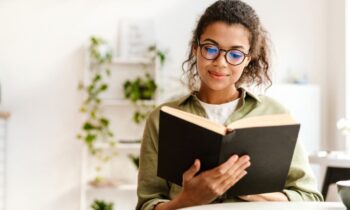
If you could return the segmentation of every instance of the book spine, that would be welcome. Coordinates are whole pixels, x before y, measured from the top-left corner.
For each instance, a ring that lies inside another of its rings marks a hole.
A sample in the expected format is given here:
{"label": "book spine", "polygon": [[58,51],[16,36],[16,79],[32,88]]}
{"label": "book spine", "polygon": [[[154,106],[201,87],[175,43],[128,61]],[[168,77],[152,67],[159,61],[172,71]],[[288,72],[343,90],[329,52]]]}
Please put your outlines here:
{"label": "book spine", "polygon": [[219,164],[220,164],[226,161],[232,154],[232,148],[230,148],[230,141],[232,141],[235,137],[236,131],[232,131],[223,136],[222,139],[220,153],[219,160]]}

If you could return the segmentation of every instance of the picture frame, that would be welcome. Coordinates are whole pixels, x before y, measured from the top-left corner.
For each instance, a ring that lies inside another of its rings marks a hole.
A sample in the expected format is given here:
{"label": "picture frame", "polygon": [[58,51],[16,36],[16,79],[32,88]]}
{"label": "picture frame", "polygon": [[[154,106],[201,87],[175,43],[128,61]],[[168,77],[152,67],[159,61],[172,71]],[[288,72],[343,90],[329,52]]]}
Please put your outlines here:
{"label": "picture frame", "polygon": [[150,57],[150,52],[149,48],[152,46],[155,46],[155,25],[153,19],[127,19],[125,18],[120,20],[119,27],[119,36],[118,41],[117,52],[118,56],[122,58],[131,60],[140,59],[146,59]]}

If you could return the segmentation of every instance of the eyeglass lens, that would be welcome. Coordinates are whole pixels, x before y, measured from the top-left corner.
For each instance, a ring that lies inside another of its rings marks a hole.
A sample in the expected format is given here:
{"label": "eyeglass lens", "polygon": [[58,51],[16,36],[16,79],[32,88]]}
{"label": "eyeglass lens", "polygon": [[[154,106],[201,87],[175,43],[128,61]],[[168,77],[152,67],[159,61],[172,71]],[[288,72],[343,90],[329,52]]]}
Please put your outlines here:
{"label": "eyeglass lens", "polygon": [[[212,60],[216,59],[219,55],[221,50],[218,47],[218,46],[211,44],[205,44],[201,46],[201,53],[203,57],[207,59]],[[233,49],[228,51],[227,51],[225,55],[227,62],[233,65],[237,65],[243,62],[243,61],[245,57],[244,53],[238,50]]]}

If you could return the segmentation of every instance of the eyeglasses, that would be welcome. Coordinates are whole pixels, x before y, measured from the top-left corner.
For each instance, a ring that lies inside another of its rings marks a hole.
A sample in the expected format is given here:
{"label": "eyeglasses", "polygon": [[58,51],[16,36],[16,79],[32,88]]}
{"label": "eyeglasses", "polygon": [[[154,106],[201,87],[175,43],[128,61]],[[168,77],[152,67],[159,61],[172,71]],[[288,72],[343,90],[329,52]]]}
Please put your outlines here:
{"label": "eyeglasses", "polygon": [[245,58],[249,55],[239,50],[235,49],[228,50],[220,49],[217,45],[208,43],[204,44],[200,44],[199,39],[198,41],[198,46],[199,44],[201,54],[205,59],[210,60],[214,60],[218,58],[221,52],[221,51],[225,52],[225,58],[227,62],[228,63],[235,66],[238,65],[240,65],[245,59]]}

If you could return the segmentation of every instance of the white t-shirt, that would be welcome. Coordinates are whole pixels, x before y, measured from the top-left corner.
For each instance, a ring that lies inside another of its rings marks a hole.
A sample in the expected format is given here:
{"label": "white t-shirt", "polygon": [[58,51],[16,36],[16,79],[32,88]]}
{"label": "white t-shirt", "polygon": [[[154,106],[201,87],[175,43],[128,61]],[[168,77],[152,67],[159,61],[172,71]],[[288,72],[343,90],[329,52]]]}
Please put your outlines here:
{"label": "white t-shirt", "polygon": [[233,111],[235,110],[238,104],[239,100],[240,99],[236,99],[227,103],[221,104],[209,104],[199,100],[200,103],[203,107],[207,114],[209,119],[215,122],[222,124],[224,124]]}

